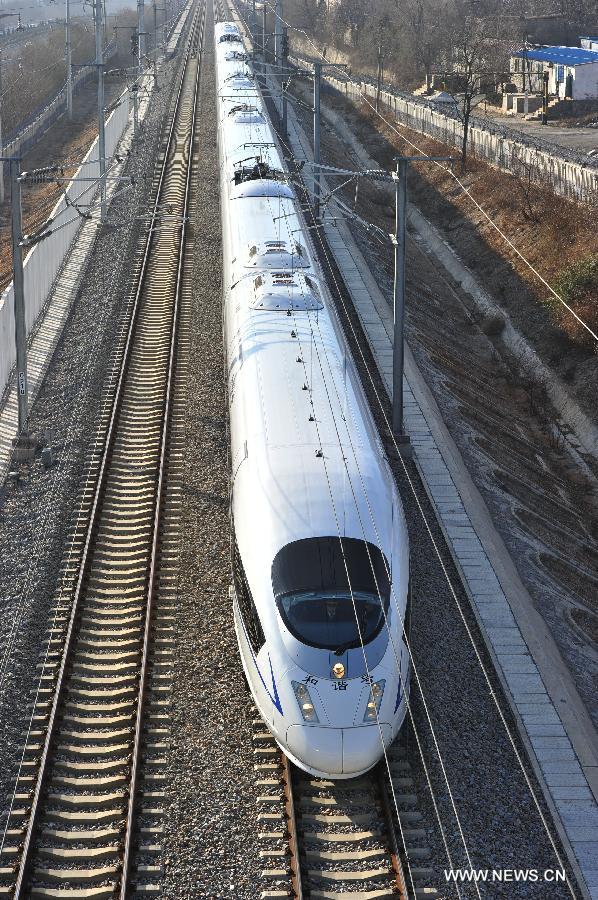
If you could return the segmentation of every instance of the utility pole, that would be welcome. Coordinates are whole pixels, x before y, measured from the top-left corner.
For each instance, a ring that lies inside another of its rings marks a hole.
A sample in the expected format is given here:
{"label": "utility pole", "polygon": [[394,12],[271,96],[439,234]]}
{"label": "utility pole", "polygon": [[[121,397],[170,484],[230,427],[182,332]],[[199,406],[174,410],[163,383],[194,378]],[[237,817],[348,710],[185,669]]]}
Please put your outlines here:
{"label": "utility pole", "polygon": [[136,79],[131,86],[131,90],[133,102],[133,132],[135,136],[138,131],[139,127],[138,106],[138,93],[139,85]]}
{"label": "utility pole", "polygon": [[288,131],[287,91],[285,86],[284,80],[288,72],[288,27],[284,25],[282,37],[282,74],[281,83],[282,105],[282,115],[281,128],[283,134],[286,138]]}
{"label": "utility pole", "polygon": [[314,107],[313,141],[314,145],[314,176],[313,180],[314,194],[314,199],[313,206],[315,219],[318,220],[320,216],[320,108],[320,97],[321,81],[322,63],[316,62],[314,65],[314,93],[313,97]]}
{"label": "utility pole", "polygon": [[138,51],[139,73],[141,73],[146,52],[144,10],[144,0],[138,0],[137,4],[138,28]]}
{"label": "utility pole", "polygon": [[66,74],[67,104],[67,114],[70,122],[73,116],[73,95],[72,72],[72,49],[71,28],[70,5],[70,0],[66,0],[66,31],[65,35],[66,55]]}
{"label": "utility pole", "polygon": [[280,69],[282,58],[282,0],[275,0],[275,4],[274,45],[274,61],[276,69]]}
{"label": "utility pole", "polygon": [[313,106],[314,117],[313,130],[314,162],[314,201],[313,206],[315,219],[319,219],[320,211],[320,104],[321,82],[322,68],[325,66],[331,66],[346,69],[346,65],[323,62],[315,62],[313,74],[314,83]]}
{"label": "utility pole", "polygon": [[375,108],[376,112],[379,112],[381,88],[383,76],[383,55],[382,46],[378,44],[377,61],[377,72],[376,95]]}
{"label": "utility pole", "polygon": [[154,83],[156,89],[158,85],[157,56],[158,51],[157,44],[157,2],[154,0],[153,5],[153,41],[154,45],[153,50],[153,61]]}
{"label": "utility pole", "polygon": [[[1,158],[3,152],[2,129],[2,92],[3,88],[2,83],[2,58],[0,52],[0,156]],[[0,203],[4,202],[5,197],[4,182],[4,161],[0,159]],[[0,19],[18,16],[18,25],[17,30],[22,30],[20,13],[0,13]]]}
{"label": "utility pole", "polygon": [[264,75],[266,71],[266,44],[267,22],[267,7],[264,1],[262,8],[262,49],[264,68]]}
{"label": "utility pole", "polygon": [[392,178],[395,183],[395,234],[390,236],[394,247],[393,313],[394,317],[393,348],[393,385],[392,408],[392,427],[393,435],[397,443],[408,444],[408,439],[403,430],[403,383],[404,361],[404,327],[406,284],[406,250],[408,191],[408,166],[411,161],[453,161],[451,157],[438,157],[418,156],[408,157],[400,156],[395,158],[396,164],[396,171],[392,173]]}
{"label": "utility pole", "polygon": [[[2,57],[0,52],[0,158],[3,153],[2,126],[2,92],[3,88],[2,83]],[[4,161],[0,159],[0,203],[3,203],[5,199],[4,180]]]}
{"label": "utility pole", "polygon": [[543,75],[543,81],[542,104],[542,112],[541,125],[547,125],[548,121],[548,102],[549,76],[549,72],[544,70]]}
{"label": "utility pole", "polygon": [[100,218],[103,223],[106,217],[106,183],[105,179],[106,169],[105,134],[104,107],[104,68],[102,38],[102,0],[95,0],[94,8],[95,16],[95,37],[97,80],[97,103],[98,125],[98,150],[101,202]]}
{"label": "utility pole", "polygon": [[25,312],[24,283],[22,239],[21,185],[19,180],[20,170],[20,158],[9,159],[11,190],[11,222],[13,266],[14,319],[15,325],[16,360],[18,408],[18,431],[21,436],[26,435],[28,420],[27,348],[27,342]]}
{"label": "utility pole", "polygon": [[407,194],[407,183],[408,161],[405,157],[398,157],[396,171],[393,175],[395,182],[395,233],[393,238],[394,253],[393,313],[394,317],[393,350],[393,371],[392,428],[394,437],[403,437],[403,382],[404,360],[404,324],[406,269]]}

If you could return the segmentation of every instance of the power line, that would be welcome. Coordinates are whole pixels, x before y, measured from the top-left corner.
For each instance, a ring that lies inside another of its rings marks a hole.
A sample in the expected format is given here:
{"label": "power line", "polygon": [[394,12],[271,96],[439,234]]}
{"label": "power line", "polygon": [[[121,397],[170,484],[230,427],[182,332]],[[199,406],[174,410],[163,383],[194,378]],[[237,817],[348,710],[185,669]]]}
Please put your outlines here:
{"label": "power line", "polygon": [[[598,335],[575,311],[549,283],[536,268],[515,245],[473,195],[471,191],[449,167],[435,161],[436,166],[451,176],[487,221],[523,263],[551,294],[577,321],[591,336],[598,346]],[[421,154],[433,161],[425,151],[401,132],[396,123],[386,118],[375,106],[361,89],[360,84],[347,73],[346,78],[358,88],[358,93],[362,99],[379,118],[411,147]],[[284,20],[287,27],[288,27],[304,35],[319,57],[326,59],[304,29],[294,26]],[[341,72],[341,65],[329,63],[329,66],[336,68]],[[273,8],[270,0],[263,0],[267,5]],[[408,127],[400,125],[401,129]]]}
{"label": "power line", "polygon": [[[347,309],[345,301],[335,276],[327,249],[319,229],[315,229],[323,254],[325,258],[354,340],[359,352],[385,423],[404,471],[409,487],[415,501],[445,578],[472,647],[492,700],[495,706],[513,752],[552,849],[563,871],[563,863],[534,789],[512,735],[478,648],[451,580],[428,521],[401,453],[371,372]],[[576,897],[569,878],[567,876],[567,885],[572,897]],[[291,154],[290,148],[285,145]]]}

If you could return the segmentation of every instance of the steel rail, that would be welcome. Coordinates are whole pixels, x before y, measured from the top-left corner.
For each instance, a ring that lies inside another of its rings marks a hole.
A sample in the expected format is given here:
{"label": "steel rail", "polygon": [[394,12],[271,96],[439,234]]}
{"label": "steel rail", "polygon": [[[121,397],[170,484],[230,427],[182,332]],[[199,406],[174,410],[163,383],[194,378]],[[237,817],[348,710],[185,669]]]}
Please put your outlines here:
{"label": "steel rail", "polygon": [[[178,325],[188,222],[187,217],[191,187],[191,176],[193,168],[193,145],[196,135],[197,104],[201,71],[201,58],[206,20],[207,0],[202,0],[197,51],[198,61],[193,91],[192,116],[188,145],[188,156],[177,274],[166,393],[164,406],[165,410],[162,433],[162,441],[153,532],[142,662],[139,685],[139,694],[130,787],[127,821],[128,825],[125,841],[120,896],[121,900],[126,900],[127,887],[132,851],[134,811],[136,800],[143,719],[143,706],[147,683],[147,666],[155,591],[155,579],[159,553],[159,528],[162,511],[163,490],[171,412],[172,390],[178,333]],[[189,53],[191,55],[195,36],[191,35]]]}
{"label": "steel rail", "polygon": [[379,764],[378,771],[378,782],[383,811],[389,838],[392,867],[395,875],[395,881],[399,894],[400,900],[409,900],[403,867],[400,855],[399,843],[394,822],[392,805],[390,800],[386,777],[387,775],[386,770]]}
{"label": "steel rail", "polygon": [[[62,698],[65,681],[65,673],[73,651],[73,635],[85,579],[88,571],[93,540],[106,483],[110,451],[114,443],[118,416],[120,412],[129,361],[153,242],[153,226],[158,218],[161,198],[168,170],[169,156],[175,142],[178,113],[182,99],[185,75],[192,51],[195,27],[195,22],[192,27],[188,45],[182,65],[172,118],[170,124],[146,241],[124,351],[109,424],[104,443],[104,450],[84,545],[68,626],[43,749],[26,832],[22,847],[19,871],[14,891],[14,900],[25,900],[34,833],[41,805],[41,798],[45,787],[57,716]],[[196,22],[200,19],[198,6]],[[201,5],[205,12],[205,0]]]}
{"label": "steel rail", "polygon": [[290,865],[291,871],[292,889],[294,893],[294,900],[303,900],[303,894],[298,834],[292,783],[292,766],[287,756],[281,753],[285,799],[285,808],[287,819],[288,840],[291,857]]}
{"label": "steel rail", "polygon": [[[355,781],[362,781],[361,790],[367,789],[371,794],[372,819],[384,824],[383,837],[378,838],[386,845],[387,859],[389,864],[388,875],[393,884],[388,883],[388,896],[393,895],[399,900],[409,900],[410,895],[407,889],[399,845],[383,769],[378,767]],[[280,779],[282,787],[284,811],[286,822],[286,835],[290,856],[288,864],[292,900],[302,900],[312,890],[310,874],[305,878],[302,874],[302,833],[301,814],[297,815],[293,771],[297,772],[300,782],[303,778],[306,784],[314,785],[314,780],[293,766],[284,752],[278,748],[280,764]],[[353,844],[346,842],[347,850],[346,856],[347,862],[353,861],[363,845],[357,835]],[[356,894],[343,878],[343,869],[337,869],[338,881],[345,889],[347,900]],[[352,781],[337,782],[341,798],[351,789]],[[334,792],[335,788],[325,778],[321,782],[323,790]],[[343,853],[337,851],[334,855],[337,862],[341,859]],[[263,746],[275,746],[273,738],[271,740]],[[373,890],[372,895],[379,896],[380,888]],[[363,889],[356,892],[361,896],[365,896]],[[314,844],[314,834],[310,842]],[[436,896],[436,892],[431,891],[431,895]],[[322,857],[326,858],[325,848]],[[268,857],[268,850],[263,855]]]}

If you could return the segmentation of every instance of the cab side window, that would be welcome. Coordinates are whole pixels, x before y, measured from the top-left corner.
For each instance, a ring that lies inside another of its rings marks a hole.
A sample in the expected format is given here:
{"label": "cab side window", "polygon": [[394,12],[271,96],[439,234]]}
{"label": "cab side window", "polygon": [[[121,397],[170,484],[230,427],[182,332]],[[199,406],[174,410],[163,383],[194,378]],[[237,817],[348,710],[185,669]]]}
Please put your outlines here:
{"label": "cab side window", "polygon": [[233,579],[241,616],[243,620],[250,644],[254,653],[257,654],[265,642],[265,638],[260,621],[246,577],[236,539],[233,533],[232,544],[232,565]]}

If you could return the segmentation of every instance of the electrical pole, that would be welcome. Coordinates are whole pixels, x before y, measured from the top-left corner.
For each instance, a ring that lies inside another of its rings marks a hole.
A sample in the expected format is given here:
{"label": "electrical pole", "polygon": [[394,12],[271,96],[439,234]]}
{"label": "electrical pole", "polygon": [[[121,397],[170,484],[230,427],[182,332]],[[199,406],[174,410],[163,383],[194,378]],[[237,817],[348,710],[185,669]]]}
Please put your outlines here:
{"label": "electrical pole", "polygon": [[267,22],[267,7],[265,1],[262,7],[262,49],[264,68],[264,76],[266,72],[266,44]]}
{"label": "electrical pole", "polygon": [[133,132],[135,136],[138,131],[139,127],[138,108],[138,90],[139,86],[137,81],[135,80],[131,86],[131,90],[133,102]]}
{"label": "electrical pole", "polygon": [[282,74],[281,83],[282,105],[282,119],[281,126],[283,134],[286,138],[288,131],[287,92],[285,87],[284,80],[288,73],[288,28],[284,25],[282,37]]}
{"label": "electrical pole", "polygon": [[144,9],[144,0],[138,0],[137,4],[138,24],[138,53],[139,73],[141,73],[143,66],[143,62],[146,51],[145,32]]}
{"label": "electrical pole", "polygon": [[314,154],[314,177],[313,181],[314,193],[314,216],[316,220],[319,219],[320,213],[320,95],[322,64],[317,61],[314,65],[314,117],[313,132]]}
{"label": "electrical pole", "polygon": [[392,430],[395,437],[403,437],[403,382],[404,360],[404,323],[406,268],[407,182],[408,162],[407,158],[398,158],[396,171],[393,175],[395,182],[395,234],[393,238],[394,250],[394,273],[393,296],[394,329],[393,340],[393,386],[392,409]]}
{"label": "electrical pole", "polygon": [[275,45],[274,46],[274,60],[275,66],[278,70],[281,66],[282,56],[282,0],[275,0],[275,13],[274,36]]}
{"label": "electrical pole", "polygon": [[94,8],[95,16],[95,37],[97,80],[97,103],[98,125],[98,150],[101,202],[100,218],[103,223],[106,217],[106,183],[105,179],[106,169],[105,136],[104,105],[104,69],[102,39],[102,0],[95,0]]}
{"label": "electrical pole", "polygon": [[70,0],[66,0],[66,32],[65,36],[66,54],[66,78],[67,100],[67,114],[70,122],[73,116],[73,96],[72,73],[72,49],[71,28],[70,5]]}
{"label": "electrical pole", "polygon": [[22,234],[21,187],[19,179],[20,169],[20,158],[9,160],[11,188],[11,222],[13,266],[14,319],[15,325],[16,359],[18,406],[18,431],[21,436],[27,433],[28,416],[27,352],[27,342],[25,312],[23,258],[21,242]]}
{"label": "electrical pole", "polygon": [[153,61],[154,83],[156,89],[158,85],[157,56],[158,51],[157,44],[157,2],[154,0],[153,5],[153,40],[154,44],[153,51]]}
{"label": "electrical pole", "polygon": [[375,106],[376,112],[379,112],[381,88],[382,82],[383,60],[382,46],[378,44],[377,63],[377,76],[376,97]]}
{"label": "electrical pole", "polygon": [[313,74],[314,84],[313,107],[314,116],[313,131],[314,161],[314,201],[313,206],[315,219],[319,219],[320,211],[320,108],[321,78],[323,65],[346,69],[346,64],[336,64],[324,62],[315,62]]}
{"label": "electrical pole", "polygon": [[[2,58],[0,52],[0,156],[1,158],[3,152],[2,129]],[[0,159],[0,203],[4,202],[5,197],[4,182],[4,162]],[[22,30],[20,13],[0,13],[0,19],[8,18],[18,16],[18,24],[17,29],[18,31]]]}
{"label": "electrical pole", "polygon": [[542,104],[542,112],[541,125],[547,125],[548,121],[548,105],[549,73],[548,71],[543,71],[543,81]]}
{"label": "electrical pole", "polygon": [[394,158],[397,164],[396,171],[392,173],[392,178],[395,183],[395,234],[390,236],[394,247],[393,313],[394,317],[393,344],[393,385],[392,408],[392,431],[396,442],[406,444],[409,440],[403,430],[403,382],[404,360],[404,327],[406,284],[406,250],[408,191],[408,165],[414,161],[453,161],[451,157],[414,156],[410,157],[399,156]]}

